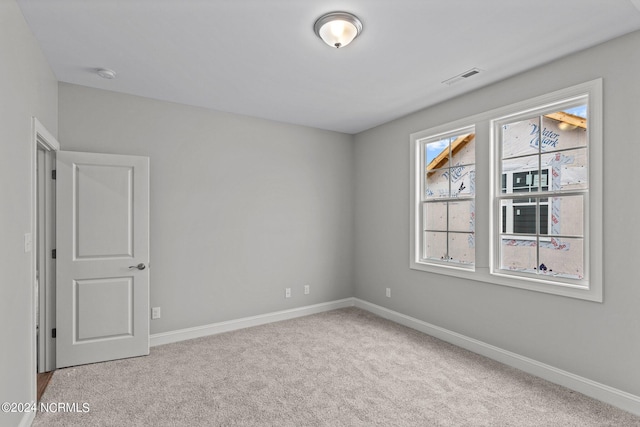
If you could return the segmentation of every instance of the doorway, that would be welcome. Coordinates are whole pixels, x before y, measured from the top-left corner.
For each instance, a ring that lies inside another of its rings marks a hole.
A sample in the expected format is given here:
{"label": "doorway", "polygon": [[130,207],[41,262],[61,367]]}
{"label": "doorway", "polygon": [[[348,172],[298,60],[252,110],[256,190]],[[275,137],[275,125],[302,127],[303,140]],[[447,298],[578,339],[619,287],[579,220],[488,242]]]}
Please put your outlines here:
{"label": "doorway", "polygon": [[34,290],[33,307],[35,354],[34,366],[36,374],[36,397],[40,397],[52,374],[44,374],[55,370],[55,344],[50,330],[55,327],[55,264],[53,260],[53,251],[55,243],[55,186],[53,180],[53,171],[55,163],[55,154],[59,149],[59,143],[35,117],[32,119],[33,139],[33,188],[32,239],[33,243],[32,258],[33,271],[32,275]]}
{"label": "doorway", "polygon": [[[58,368],[149,354],[149,157],[61,151],[57,140],[34,118],[33,123],[33,161],[32,166],[33,188],[32,232],[25,235],[25,251],[32,251],[33,317],[33,367],[38,375]],[[32,384],[37,384],[37,375]]]}

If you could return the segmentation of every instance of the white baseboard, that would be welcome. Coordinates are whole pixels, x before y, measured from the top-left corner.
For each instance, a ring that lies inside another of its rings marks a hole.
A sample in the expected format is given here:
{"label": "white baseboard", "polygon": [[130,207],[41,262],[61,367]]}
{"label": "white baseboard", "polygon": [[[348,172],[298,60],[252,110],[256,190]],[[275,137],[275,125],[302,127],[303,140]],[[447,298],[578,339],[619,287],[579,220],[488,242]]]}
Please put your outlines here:
{"label": "white baseboard", "polygon": [[340,300],[334,301],[307,306],[286,310],[259,315],[232,320],[196,327],[155,334],[150,335],[150,347],[196,338],[212,335],[265,324],[309,315],[347,307],[354,306],[355,302],[354,298],[347,298]]}
{"label": "white baseboard", "polygon": [[37,412],[25,412],[19,424],[18,423],[18,427],[30,427],[35,419],[36,413]]}
{"label": "white baseboard", "polygon": [[460,347],[513,367],[536,376],[568,388],[640,416],[640,397],[565,371],[537,361],[454,332],[368,302],[354,297],[355,306],[387,319],[435,337]]}

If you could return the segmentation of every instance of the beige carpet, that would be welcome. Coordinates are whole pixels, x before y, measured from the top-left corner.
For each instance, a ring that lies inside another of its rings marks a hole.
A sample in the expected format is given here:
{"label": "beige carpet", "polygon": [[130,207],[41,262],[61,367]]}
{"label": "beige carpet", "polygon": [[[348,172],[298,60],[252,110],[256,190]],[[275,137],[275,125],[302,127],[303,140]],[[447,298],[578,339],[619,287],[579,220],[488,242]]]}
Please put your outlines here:
{"label": "beige carpet", "polygon": [[365,426],[640,426],[640,418],[605,404],[355,308],[349,308],[198,339],[152,348],[150,356],[64,369],[56,372],[42,402],[88,403],[90,411],[85,413],[38,413],[34,426]]}

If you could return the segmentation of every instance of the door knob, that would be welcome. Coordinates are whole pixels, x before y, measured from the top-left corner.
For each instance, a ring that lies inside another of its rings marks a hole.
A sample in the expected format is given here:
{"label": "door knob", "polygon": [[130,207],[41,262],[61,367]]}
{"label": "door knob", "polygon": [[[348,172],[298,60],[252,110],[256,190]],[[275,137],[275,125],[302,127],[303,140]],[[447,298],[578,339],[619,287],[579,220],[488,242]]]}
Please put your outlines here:
{"label": "door knob", "polygon": [[144,270],[146,267],[144,263],[140,263],[136,266],[129,266],[129,269],[133,269]]}

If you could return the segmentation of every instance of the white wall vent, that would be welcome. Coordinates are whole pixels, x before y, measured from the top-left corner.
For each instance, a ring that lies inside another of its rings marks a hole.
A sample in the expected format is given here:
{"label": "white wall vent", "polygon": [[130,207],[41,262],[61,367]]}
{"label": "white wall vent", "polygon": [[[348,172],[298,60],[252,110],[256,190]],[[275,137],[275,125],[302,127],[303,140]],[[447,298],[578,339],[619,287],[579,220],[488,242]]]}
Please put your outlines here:
{"label": "white wall vent", "polygon": [[442,82],[443,83],[449,85],[449,86],[471,77],[478,74],[483,71],[484,70],[482,70],[478,68],[473,68],[471,69],[466,71],[458,75],[448,79]]}

